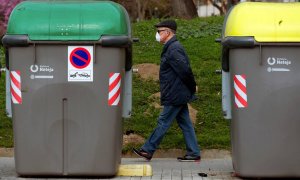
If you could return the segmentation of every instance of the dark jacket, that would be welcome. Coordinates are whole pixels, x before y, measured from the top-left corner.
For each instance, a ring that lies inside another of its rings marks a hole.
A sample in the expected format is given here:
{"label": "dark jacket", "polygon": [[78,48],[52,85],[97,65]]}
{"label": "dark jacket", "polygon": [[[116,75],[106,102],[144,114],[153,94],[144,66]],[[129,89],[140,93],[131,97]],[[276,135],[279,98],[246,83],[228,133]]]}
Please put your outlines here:
{"label": "dark jacket", "polygon": [[164,45],[163,51],[161,55],[161,60],[159,76],[160,81],[161,101],[161,105],[180,105],[185,104],[189,102],[195,98],[196,84],[190,65],[188,57],[185,51],[179,42],[177,40],[175,35]]}

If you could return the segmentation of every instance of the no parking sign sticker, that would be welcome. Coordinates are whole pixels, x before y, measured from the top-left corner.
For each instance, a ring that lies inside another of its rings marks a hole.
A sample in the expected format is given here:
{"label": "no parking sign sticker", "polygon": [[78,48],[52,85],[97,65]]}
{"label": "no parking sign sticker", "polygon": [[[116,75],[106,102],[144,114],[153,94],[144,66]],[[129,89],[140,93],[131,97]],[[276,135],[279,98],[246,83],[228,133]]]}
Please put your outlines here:
{"label": "no parking sign sticker", "polygon": [[68,49],[68,81],[87,82],[92,82],[93,80],[93,46],[69,46]]}

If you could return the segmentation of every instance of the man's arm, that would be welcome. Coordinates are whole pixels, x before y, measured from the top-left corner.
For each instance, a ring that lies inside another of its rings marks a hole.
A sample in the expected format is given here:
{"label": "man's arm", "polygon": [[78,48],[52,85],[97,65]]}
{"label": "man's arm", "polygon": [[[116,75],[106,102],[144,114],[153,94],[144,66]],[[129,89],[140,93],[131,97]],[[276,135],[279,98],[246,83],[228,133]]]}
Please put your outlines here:
{"label": "man's arm", "polygon": [[168,62],[172,68],[183,82],[188,88],[191,92],[192,94],[195,93],[196,89],[196,84],[192,71],[190,67],[189,62],[183,50],[184,49],[175,48],[177,49],[173,49],[170,51],[170,55],[171,57],[169,62]]}

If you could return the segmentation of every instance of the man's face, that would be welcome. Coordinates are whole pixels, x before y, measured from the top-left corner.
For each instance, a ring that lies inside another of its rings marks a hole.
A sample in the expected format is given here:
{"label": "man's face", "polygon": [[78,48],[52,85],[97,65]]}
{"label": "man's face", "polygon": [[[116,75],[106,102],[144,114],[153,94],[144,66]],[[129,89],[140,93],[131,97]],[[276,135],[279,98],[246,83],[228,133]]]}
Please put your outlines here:
{"label": "man's face", "polygon": [[157,28],[157,32],[160,36],[160,41],[161,43],[165,43],[165,42],[167,38],[170,34],[170,33],[169,29],[164,27],[159,27],[161,28]]}

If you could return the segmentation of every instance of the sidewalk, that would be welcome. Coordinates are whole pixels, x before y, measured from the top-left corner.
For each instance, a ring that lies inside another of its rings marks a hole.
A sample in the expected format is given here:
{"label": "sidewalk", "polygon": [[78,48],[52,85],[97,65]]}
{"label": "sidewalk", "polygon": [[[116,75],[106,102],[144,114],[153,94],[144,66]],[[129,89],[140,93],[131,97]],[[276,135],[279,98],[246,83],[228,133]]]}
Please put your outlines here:
{"label": "sidewalk", "polygon": [[[144,180],[149,179],[158,180],[162,179],[167,180],[190,180],[213,179],[238,179],[240,178],[232,177],[231,174],[233,171],[231,158],[215,159],[202,159],[201,162],[179,162],[174,158],[155,158],[148,162],[144,161],[143,159],[137,158],[122,158],[122,164],[151,164],[153,171],[153,177],[115,177],[110,179],[135,180]],[[0,157],[0,179],[7,180],[12,180],[16,179],[20,180],[24,180],[25,178],[18,178],[15,172],[14,163],[14,157]],[[199,173],[203,173],[207,174],[207,177],[202,177],[197,174]],[[34,178],[26,178],[26,179],[36,179]],[[60,180],[65,179],[64,177]]]}

